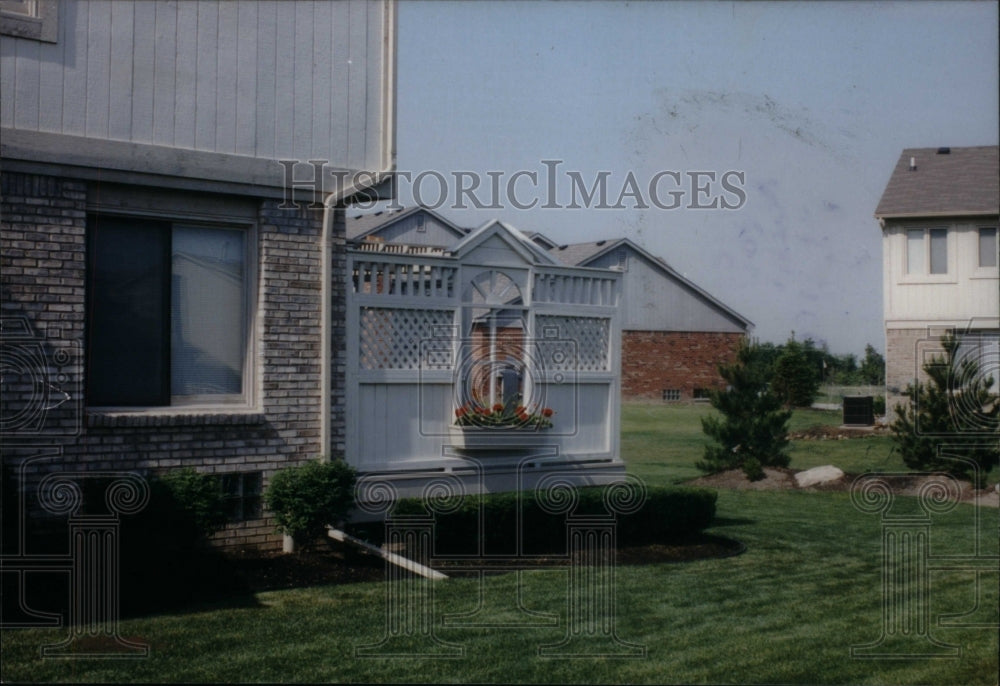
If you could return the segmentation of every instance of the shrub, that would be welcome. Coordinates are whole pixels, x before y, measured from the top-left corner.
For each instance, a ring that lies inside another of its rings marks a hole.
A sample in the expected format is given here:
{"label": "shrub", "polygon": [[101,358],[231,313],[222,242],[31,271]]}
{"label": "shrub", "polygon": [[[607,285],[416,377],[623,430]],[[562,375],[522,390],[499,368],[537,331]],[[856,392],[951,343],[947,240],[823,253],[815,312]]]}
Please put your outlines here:
{"label": "shrub", "polygon": [[[493,555],[512,555],[518,552],[517,537],[521,537],[521,552],[528,554],[565,553],[567,546],[567,513],[554,514],[543,509],[536,492],[526,491],[519,494],[515,492],[466,496],[455,508],[443,507],[435,508],[433,503],[415,498],[398,500],[393,515],[426,515],[437,509],[441,512],[435,515],[435,554],[453,554],[472,555],[482,552]],[[709,526],[715,515],[717,492],[705,489],[653,487],[647,489],[647,499],[636,513],[617,516],[617,540],[619,547],[684,540],[693,536]],[[571,515],[607,515],[602,486],[575,489],[576,503]]]}
{"label": "shrub", "polygon": [[266,506],[274,513],[278,530],[292,537],[299,544],[307,545],[324,535],[326,526],[336,524],[353,505],[356,471],[341,459],[324,462],[315,461],[278,471],[272,478],[265,494]]}
{"label": "shrub", "polygon": [[703,432],[716,441],[714,445],[706,445],[703,459],[695,465],[709,474],[741,467],[751,480],[757,480],[764,477],[763,466],[787,466],[790,460],[785,450],[788,443],[787,427],[791,412],[782,410],[780,401],[768,388],[766,366],[759,361],[759,346],[743,341],[737,351],[737,359],[732,365],[719,365],[719,372],[728,384],[726,391],[713,391],[710,396],[712,406],[721,413],[722,418],[711,416],[702,419]]}
{"label": "shrub", "polygon": [[945,355],[932,357],[923,367],[930,382],[909,385],[903,393],[910,401],[896,406],[897,417],[891,425],[894,440],[905,463],[913,469],[945,472],[961,478],[982,480],[1000,457],[997,438],[983,435],[1000,431],[1000,400],[989,391],[993,378],[981,376],[976,362],[968,357],[956,361],[958,342],[952,334],[941,339]]}
{"label": "shrub", "polygon": [[873,397],[873,413],[877,416],[884,416],[886,412],[886,400],[884,395],[878,395]]}

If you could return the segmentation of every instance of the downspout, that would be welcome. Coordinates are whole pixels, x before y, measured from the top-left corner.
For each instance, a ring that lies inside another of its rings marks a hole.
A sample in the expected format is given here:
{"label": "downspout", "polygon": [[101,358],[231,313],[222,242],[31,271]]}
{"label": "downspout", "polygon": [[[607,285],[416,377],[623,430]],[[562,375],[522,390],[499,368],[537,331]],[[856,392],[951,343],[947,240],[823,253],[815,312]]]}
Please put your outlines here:
{"label": "downspout", "polygon": [[[332,373],[331,325],[332,321],[332,231],[337,209],[353,196],[366,189],[375,187],[390,178],[396,162],[395,118],[396,114],[395,89],[396,59],[396,0],[384,0],[384,9],[382,57],[383,72],[381,105],[381,158],[378,171],[370,172],[359,172],[341,188],[336,188],[324,197],[320,248],[321,252],[320,361],[320,460],[329,461],[333,454],[331,441]],[[364,175],[369,183],[360,184],[358,179]]]}

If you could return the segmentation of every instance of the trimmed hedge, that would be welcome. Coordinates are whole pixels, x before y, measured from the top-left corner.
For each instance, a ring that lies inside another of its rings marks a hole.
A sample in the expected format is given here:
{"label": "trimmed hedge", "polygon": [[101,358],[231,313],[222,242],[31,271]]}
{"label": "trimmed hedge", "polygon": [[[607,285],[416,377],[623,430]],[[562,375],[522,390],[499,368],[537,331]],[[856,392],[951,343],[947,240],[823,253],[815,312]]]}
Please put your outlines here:
{"label": "trimmed hedge", "polygon": [[[515,555],[518,530],[522,538],[522,552],[528,554],[561,554],[567,551],[567,516],[608,516],[603,487],[586,487],[575,490],[576,502],[570,513],[550,506],[546,511],[536,492],[531,491],[467,496],[457,500],[423,500],[415,498],[398,500],[392,513],[397,516],[434,514],[435,519],[435,554],[475,555],[480,534],[480,507],[483,512],[483,552],[492,555]],[[682,541],[693,537],[711,524],[715,516],[717,493],[711,490],[681,487],[652,487],[647,489],[645,503],[634,513],[617,515],[617,545],[622,547]],[[373,527],[361,532],[379,540],[382,534]],[[522,524],[518,526],[519,508]]]}

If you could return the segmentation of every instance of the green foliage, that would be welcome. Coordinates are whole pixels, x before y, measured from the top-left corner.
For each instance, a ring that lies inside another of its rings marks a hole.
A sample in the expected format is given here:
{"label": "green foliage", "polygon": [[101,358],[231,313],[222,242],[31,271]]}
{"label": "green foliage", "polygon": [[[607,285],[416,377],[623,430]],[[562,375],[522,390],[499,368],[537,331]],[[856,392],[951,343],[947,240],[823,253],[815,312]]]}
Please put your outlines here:
{"label": "green foliage", "polygon": [[176,526],[180,522],[189,529],[193,538],[202,541],[225,526],[227,519],[224,495],[215,476],[197,473],[192,467],[170,471],[151,480],[151,501],[146,510],[163,508],[163,514]]}
{"label": "green foliage", "polygon": [[886,412],[886,400],[884,395],[878,395],[873,397],[873,413],[877,416],[884,416]]}
{"label": "green foliage", "polygon": [[877,385],[885,383],[885,362],[884,357],[875,350],[872,345],[868,344],[865,349],[865,356],[860,367],[860,374],[862,382],[871,385]]}
{"label": "green foliage", "polygon": [[326,525],[333,525],[343,518],[354,502],[355,470],[341,459],[324,462],[315,461],[278,471],[272,478],[265,494],[266,506],[274,513],[278,530],[293,537],[297,543],[307,545],[324,534]]}
{"label": "green foliage", "polygon": [[[574,505],[567,513],[546,503],[545,494],[529,491],[466,496],[458,501],[427,501],[417,498],[402,499],[395,504],[393,515],[435,514],[435,550],[437,554],[485,554],[498,555],[564,553],[567,545],[567,514],[605,516],[610,514],[605,504],[605,487],[585,487],[573,490]],[[617,542],[620,547],[685,540],[700,532],[711,524],[715,514],[717,493],[711,490],[681,487],[651,487],[646,490],[646,500],[636,513],[617,515]],[[364,537],[377,539],[378,531],[370,527],[359,527],[355,530]],[[566,494],[557,492],[551,500]],[[485,526],[480,527],[480,511]],[[478,548],[482,531],[482,550]],[[518,535],[522,545],[518,551]]]}
{"label": "green foliage", "polygon": [[790,338],[775,362],[772,377],[772,390],[786,407],[807,407],[811,405],[818,392],[821,378],[822,354],[817,358],[817,351],[812,346],[812,342],[807,340],[803,345]]}
{"label": "green foliage", "polygon": [[763,478],[763,466],[788,466],[789,458],[786,452],[788,424],[792,412],[782,410],[780,400],[768,388],[765,364],[760,363],[758,345],[744,342],[737,351],[737,360],[732,364],[719,366],[719,372],[729,386],[726,391],[713,391],[710,404],[722,415],[702,418],[702,431],[714,440],[716,444],[705,446],[704,459],[695,465],[703,472],[713,473],[741,467],[751,480]]}
{"label": "green foliage", "polygon": [[1000,458],[1000,400],[989,391],[993,378],[980,376],[977,363],[969,357],[956,361],[957,341],[950,333],[941,340],[946,355],[933,357],[923,368],[930,382],[909,385],[904,392],[909,401],[896,406],[897,417],[891,426],[893,437],[905,463],[912,469],[945,472],[961,478],[982,480]]}

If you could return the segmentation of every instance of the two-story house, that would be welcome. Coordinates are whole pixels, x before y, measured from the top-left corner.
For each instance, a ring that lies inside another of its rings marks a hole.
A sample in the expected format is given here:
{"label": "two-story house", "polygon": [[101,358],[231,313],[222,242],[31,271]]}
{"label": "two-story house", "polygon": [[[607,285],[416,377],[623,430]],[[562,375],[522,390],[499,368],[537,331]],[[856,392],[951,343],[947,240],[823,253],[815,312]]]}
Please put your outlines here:
{"label": "two-story house", "polygon": [[222,535],[230,544],[271,545],[280,540],[261,511],[261,490],[276,469],[345,451],[344,389],[345,207],[353,195],[392,171],[394,143],[395,4],[387,0],[256,2],[251,0],[182,2],[6,0],[0,4],[0,182],[3,385],[2,450],[5,467],[22,475],[152,472],[183,467],[219,475],[231,499],[233,522]]}
{"label": "two-story house", "polygon": [[875,213],[883,234],[883,294],[886,343],[886,376],[887,412],[906,399],[901,395],[909,383],[924,378],[923,365],[934,355],[941,355],[940,336],[950,330],[962,339],[961,355],[973,355],[983,372],[1000,381],[1000,273],[998,269],[998,214],[1000,210],[1000,169],[997,146],[903,149]]}

